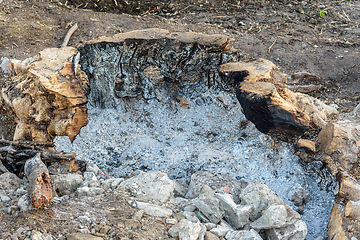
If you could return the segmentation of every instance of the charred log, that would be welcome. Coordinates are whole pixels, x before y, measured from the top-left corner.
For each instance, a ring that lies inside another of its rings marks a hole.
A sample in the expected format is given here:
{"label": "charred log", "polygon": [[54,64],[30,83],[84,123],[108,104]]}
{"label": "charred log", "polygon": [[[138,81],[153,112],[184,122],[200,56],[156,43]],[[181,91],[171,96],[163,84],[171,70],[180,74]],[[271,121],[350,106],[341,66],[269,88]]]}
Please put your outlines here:
{"label": "charred log", "polygon": [[196,33],[172,33],[162,29],[150,29],[119,34],[108,38],[102,38],[88,42],[85,46],[80,49],[81,57],[80,62],[82,69],[88,74],[90,83],[90,93],[88,97],[91,104],[102,107],[117,107],[116,98],[129,97],[135,97],[142,94],[147,100],[155,97],[154,88],[157,83],[153,81],[145,74],[149,68],[158,68],[162,76],[159,81],[170,81],[179,85],[178,89],[182,95],[195,92],[195,87],[198,92],[205,86],[210,88],[227,89],[231,87],[218,72],[218,68],[221,64],[238,60],[240,56],[238,51],[229,49],[229,42],[228,37],[219,34],[207,35]]}

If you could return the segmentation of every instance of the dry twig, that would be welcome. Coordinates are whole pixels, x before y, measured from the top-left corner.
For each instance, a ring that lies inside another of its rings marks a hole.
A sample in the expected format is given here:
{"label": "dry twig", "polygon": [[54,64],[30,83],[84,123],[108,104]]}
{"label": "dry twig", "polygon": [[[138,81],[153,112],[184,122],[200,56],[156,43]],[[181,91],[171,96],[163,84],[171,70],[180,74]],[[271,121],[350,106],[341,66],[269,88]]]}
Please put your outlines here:
{"label": "dry twig", "polygon": [[61,47],[63,47],[67,46],[68,42],[69,42],[70,38],[74,32],[78,29],[78,26],[76,22],[69,30],[66,35],[62,44]]}

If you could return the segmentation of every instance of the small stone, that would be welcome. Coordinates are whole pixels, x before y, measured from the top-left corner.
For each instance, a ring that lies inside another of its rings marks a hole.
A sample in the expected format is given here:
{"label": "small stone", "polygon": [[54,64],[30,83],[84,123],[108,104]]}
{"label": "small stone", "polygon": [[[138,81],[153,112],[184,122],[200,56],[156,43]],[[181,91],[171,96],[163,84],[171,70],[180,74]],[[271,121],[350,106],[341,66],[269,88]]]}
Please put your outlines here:
{"label": "small stone", "polygon": [[151,216],[158,217],[168,217],[172,215],[173,213],[171,209],[157,205],[148,203],[141,202],[139,201],[135,201],[133,206],[139,209],[145,210],[144,211],[145,213]]}
{"label": "small stone", "polygon": [[104,226],[103,226],[99,232],[101,234],[107,234],[111,229],[111,227],[106,225]]}
{"label": "small stone", "polygon": [[30,198],[28,194],[23,195],[19,200],[18,203],[18,207],[23,211],[28,211],[32,209],[32,206]]}
{"label": "small stone", "polygon": [[182,214],[186,219],[190,221],[195,223],[200,222],[200,221],[194,212],[192,212],[184,211]]}
{"label": "small stone", "polygon": [[192,212],[196,210],[196,208],[195,204],[191,204],[189,205],[185,207],[184,206],[184,211]]}
{"label": "small stone", "polygon": [[100,183],[97,178],[95,173],[91,172],[84,172],[84,180],[82,184],[81,183],[81,187],[85,187],[86,186],[91,188],[92,187],[99,187],[100,185]]}
{"label": "small stone", "polygon": [[229,231],[233,231],[234,229],[228,224],[224,221],[221,221],[220,225],[219,225],[215,228],[214,228],[209,231],[218,237],[224,237]]}
{"label": "small stone", "polygon": [[19,211],[21,209],[17,206],[13,205],[14,206],[10,206],[7,208],[7,212],[10,216],[11,215],[16,211]]}
{"label": "small stone", "polygon": [[105,191],[101,188],[91,187],[81,187],[77,189],[77,193],[79,197],[85,196],[89,196],[92,197],[103,193]]}
{"label": "small stone", "polygon": [[133,219],[138,221],[142,218],[145,211],[141,209],[141,210],[135,212],[135,213],[132,218]]}
{"label": "small stone", "polygon": [[220,222],[220,220],[224,217],[224,213],[220,208],[220,202],[218,198],[216,198],[213,192],[210,187],[206,186],[205,187],[209,188],[212,193],[208,193],[202,194],[197,198],[193,201],[195,205],[203,215],[208,221],[206,222],[211,222],[216,224]]}
{"label": "small stone", "polygon": [[83,224],[87,225],[87,224],[91,222],[90,218],[87,216],[79,216],[76,220]]}
{"label": "small stone", "polygon": [[179,240],[197,240],[201,231],[201,228],[200,223],[194,223],[185,219],[182,219],[179,223]]}
{"label": "small stone", "polygon": [[245,240],[262,240],[261,236],[253,229],[250,230],[230,231],[226,234],[225,239],[228,240],[240,240],[238,239]]}
{"label": "small stone", "polygon": [[173,197],[174,187],[174,181],[169,179],[168,175],[166,173],[159,171],[152,172],[142,172],[137,176],[131,178],[124,181],[117,187],[117,191],[123,190],[129,192],[134,196],[139,199],[147,201],[149,200],[152,201],[163,203],[167,202],[169,199]]}
{"label": "small stone", "polygon": [[257,230],[275,228],[279,228],[283,227],[286,223],[287,217],[287,210],[285,206],[283,205],[278,205],[272,204],[274,205],[271,205],[263,211],[261,217],[260,217],[252,223],[249,225],[253,228]]}
{"label": "small stone", "polygon": [[7,190],[15,190],[19,188],[21,183],[21,179],[16,176],[15,174],[8,172],[7,172],[0,175],[0,189]]}
{"label": "small stone", "polygon": [[307,232],[307,227],[304,221],[300,220],[298,220],[293,224],[286,226],[282,228],[272,228],[266,231],[267,237],[272,240],[295,239],[304,240],[306,237],[308,230]]}
{"label": "small stone", "polygon": [[27,193],[28,191],[22,188],[18,188],[16,191],[16,193],[20,195],[21,196]]}
{"label": "small stone", "polygon": [[88,228],[84,228],[82,229],[78,229],[78,232],[82,233],[86,233],[86,234],[90,233],[90,230]]}
{"label": "small stone", "polygon": [[204,225],[200,224],[201,229],[197,240],[204,240],[205,239],[206,227]]}
{"label": "small stone", "polygon": [[6,203],[12,200],[11,199],[11,198],[7,196],[2,196],[0,197],[2,202]]}
{"label": "small stone", "polygon": [[179,236],[179,230],[180,232],[179,226],[180,225],[176,224],[175,225],[171,227],[168,231],[168,233],[171,237],[175,238]]}
{"label": "small stone", "polygon": [[52,236],[51,235],[46,233],[42,233],[38,231],[34,232],[31,236],[31,240],[52,240]]}
{"label": "small stone", "polygon": [[240,196],[240,197],[242,204],[246,205],[250,205],[253,209],[253,210],[250,214],[250,221],[254,221],[258,218],[259,218],[263,210],[267,208],[270,204],[277,203],[282,204],[284,203],[282,199],[276,195],[273,191],[268,188],[267,185],[261,182],[256,180],[256,181],[251,182],[243,191]]}
{"label": "small stone", "polygon": [[208,231],[212,229],[217,227],[217,225],[213,223],[203,223],[203,224],[206,228]]}
{"label": "small stone", "polygon": [[117,186],[124,181],[124,178],[115,178],[113,182],[112,180],[111,187],[112,189],[116,189]]}
{"label": "small stone", "polygon": [[98,174],[100,171],[99,167],[94,164],[93,162],[89,161],[86,166],[86,171],[89,172],[93,172],[94,174]]}
{"label": "small stone", "polygon": [[111,187],[112,182],[116,179],[112,178],[109,178],[111,179],[107,179],[102,182],[102,187],[104,190],[105,191],[109,190]]}
{"label": "small stone", "polygon": [[204,240],[220,240],[219,237],[218,237],[214,234],[208,231],[205,233],[205,237]]}
{"label": "small stone", "polygon": [[250,220],[249,221],[249,216],[252,210],[252,208],[250,205],[246,206],[237,206],[235,203],[231,194],[221,194],[217,193],[216,195],[217,197],[220,201],[221,206],[225,213],[225,218],[235,229],[239,229],[244,227]]}
{"label": "small stone", "polygon": [[56,175],[51,177],[52,179],[53,186],[55,190],[60,196],[67,195],[68,195],[75,192],[78,187],[80,186],[83,181],[83,177],[81,175],[73,173],[68,173],[66,174],[62,174]]}
{"label": "small stone", "polygon": [[238,182],[229,176],[225,174],[218,174],[207,171],[199,171],[201,172],[194,173],[191,177],[191,181],[189,186],[188,191],[185,196],[186,198],[191,199],[198,197],[201,193],[205,193],[203,191],[204,186],[209,186],[213,191],[217,190],[222,189],[226,186],[230,186],[232,190],[232,192],[237,192],[240,187],[241,189],[241,183]]}
{"label": "small stone", "polygon": [[177,223],[177,220],[175,219],[167,219],[165,220],[166,224],[170,224],[173,225]]}
{"label": "small stone", "polygon": [[174,196],[177,197],[185,197],[186,194],[188,190],[188,186],[183,182],[178,180],[174,180],[175,185],[174,190]]}

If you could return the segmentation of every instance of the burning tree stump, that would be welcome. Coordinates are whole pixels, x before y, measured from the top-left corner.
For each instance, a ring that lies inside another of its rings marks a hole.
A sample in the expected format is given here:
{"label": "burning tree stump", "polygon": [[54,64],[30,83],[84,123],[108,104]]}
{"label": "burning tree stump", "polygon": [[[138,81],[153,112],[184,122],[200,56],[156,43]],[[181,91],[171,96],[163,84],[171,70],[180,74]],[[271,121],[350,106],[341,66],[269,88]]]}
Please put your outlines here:
{"label": "burning tree stump", "polygon": [[26,161],[24,169],[25,174],[28,179],[29,183],[29,192],[31,199],[32,206],[35,208],[43,208],[48,205],[52,197],[52,190],[50,182],[50,178],[48,170],[45,164],[42,162],[40,152],[36,156]]}

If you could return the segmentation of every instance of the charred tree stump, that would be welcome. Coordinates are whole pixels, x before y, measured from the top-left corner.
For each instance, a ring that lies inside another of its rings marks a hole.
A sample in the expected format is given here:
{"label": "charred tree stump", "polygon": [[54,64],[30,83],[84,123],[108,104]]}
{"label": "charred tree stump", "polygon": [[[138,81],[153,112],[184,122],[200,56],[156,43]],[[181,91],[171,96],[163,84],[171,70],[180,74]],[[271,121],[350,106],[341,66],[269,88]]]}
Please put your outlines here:
{"label": "charred tree stump", "polygon": [[28,179],[29,183],[29,192],[31,199],[32,206],[35,208],[42,208],[46,207],[49,203],[52,197],[52,190],[50,182],[50,178],[48,170],[45,164],[42,162],[40,152],[35,157],[28,159],[25,164],[24,169],[25,174]]}

